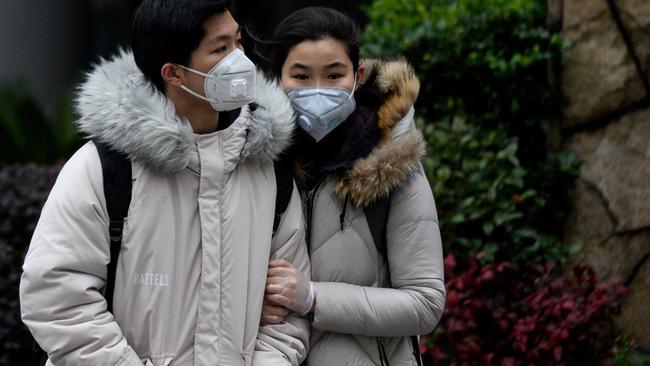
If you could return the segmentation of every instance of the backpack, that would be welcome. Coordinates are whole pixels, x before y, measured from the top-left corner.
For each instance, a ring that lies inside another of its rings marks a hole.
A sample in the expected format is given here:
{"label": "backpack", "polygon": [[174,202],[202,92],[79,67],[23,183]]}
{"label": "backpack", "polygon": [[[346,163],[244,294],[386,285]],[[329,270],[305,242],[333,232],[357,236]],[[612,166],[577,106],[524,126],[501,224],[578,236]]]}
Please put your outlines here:
{"label": "backpack", "polygon": [[[365,208],[364,211],[375,246],[378,252],[381,253],[386,262],[387,267],[389,268],[388,272],[390,276],[390,271],[387,254],[387,242],[386,231],[390,207],[391,194],[380,199],[373,204]],[[422,361],[419,349],[419,341],[417,336],[410,336],[413,350],[413,355],[418,366],[422,366]],[[377,337],[377,344],[382,366],[389,366],[390,364],[381,340]]]}
{"label": "backpack", "polygon": [[[107,267],[107,278],[104,290],[104,294],[107,304],[107,311],[112,313],[112,308],[114,288],[117,264],[122,241],[122,234],[124,222],[127,216],[132,194],[132,172],[131,161],[126,155],[116,151],[101,143],[95,141],[102,167],[104,192],[109,219],[110,253],[110,262]],[[290,161],[282,160],[274,164],[277,189],[273,227],[273,235],[275,235],[284,214],[289,204],[293,191],[293,174]],[[48,356],[34,339],[32,346],[32,366],[44,366],[48,360]]]}

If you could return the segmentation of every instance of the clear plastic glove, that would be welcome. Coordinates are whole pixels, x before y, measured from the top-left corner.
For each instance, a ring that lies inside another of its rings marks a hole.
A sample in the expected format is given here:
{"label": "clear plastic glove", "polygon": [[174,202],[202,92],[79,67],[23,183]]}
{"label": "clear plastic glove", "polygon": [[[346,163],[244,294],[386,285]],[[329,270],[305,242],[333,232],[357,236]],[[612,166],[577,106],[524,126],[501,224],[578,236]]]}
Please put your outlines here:
{"label": "clear plastic glove", "polygon": [[266,294],[265,298],[272,304],[283,306],[302,315],[306,315],[312,308],[315,297],[315,292],[312,283],[299,271],[290,263],[285,260],[270,261],[267,277]]}
{"label": "clear plastic glove", "polygon": [[285,318],[289,314],[290,310],[283,306],[271,304],[266,298],[263,303],[261,322],[262,325],[275,324],[281,323]]}

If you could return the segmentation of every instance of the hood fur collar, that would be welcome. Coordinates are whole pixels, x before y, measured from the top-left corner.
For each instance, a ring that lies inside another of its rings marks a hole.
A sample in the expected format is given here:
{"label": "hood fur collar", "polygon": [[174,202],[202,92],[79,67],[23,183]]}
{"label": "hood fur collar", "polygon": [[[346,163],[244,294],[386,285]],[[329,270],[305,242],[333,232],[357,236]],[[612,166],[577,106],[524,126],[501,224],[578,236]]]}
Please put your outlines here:
{"label": "hood fur collar", "polygon": [[[188,121],[176,114],[173,104],[149,82],[144,77],[138,68],[130,51],[123,51],[111,60],[102,60],[96,68],[88,74],[87,79],[79,88],[75,106],[80,117],[77,122],[78,130],[89,138],[97,140],[159,172],[168,174],[177,172],[187,167],[194,142],[193,131]],[[241,160],[249,159],[269,162],[275,160],[282,151],[289,145],[294,127],[293,111],[285,94],[276,83],[271,82],[258,72],[256,96],[256,103],[259,107],[253,111],[247,139],[241,153]]]}
{"label": "hood fur collar", "polygon": [[387,196],[395,189],[406,182],[414,171],[419,169],[421,158],[426,154],[426,145],[421,133],[414,126],[412,109],[418,95],[420,85],[413,69],[403,58],[389,61],[369,60],[362,61],[366,71],[360,88],[372,88],[379,92],[384,101],[378,111],[378,123],[382,133],[382,138],[370,155],[355,162],[353,168],[349,170],[337,181],[336,192],[342,200],[349,198],[355,205],[366,207]]}

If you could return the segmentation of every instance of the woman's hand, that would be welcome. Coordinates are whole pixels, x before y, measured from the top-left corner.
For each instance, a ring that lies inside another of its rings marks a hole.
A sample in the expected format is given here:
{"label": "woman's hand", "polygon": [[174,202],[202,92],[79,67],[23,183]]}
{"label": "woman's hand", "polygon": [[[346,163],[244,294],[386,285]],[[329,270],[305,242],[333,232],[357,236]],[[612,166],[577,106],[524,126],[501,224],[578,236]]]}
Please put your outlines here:
{"label": "woman's hand", "polygon": [[307,278],[290,263],[285,260],[278,260],[269,262],[269,268],[267,276],[267,280],[265,300],[273,305],[282,306],[303,315],[307,314],[312,309],[315,298],[315,294],[313,286]]}
{"label": "woman's hand", "polygon": [[281,323],[289,313],[291,311],[283,306],[274,305],[270,303],[266,298],[263,303],[262,314],[261,321],[262,325],[275,324]]}

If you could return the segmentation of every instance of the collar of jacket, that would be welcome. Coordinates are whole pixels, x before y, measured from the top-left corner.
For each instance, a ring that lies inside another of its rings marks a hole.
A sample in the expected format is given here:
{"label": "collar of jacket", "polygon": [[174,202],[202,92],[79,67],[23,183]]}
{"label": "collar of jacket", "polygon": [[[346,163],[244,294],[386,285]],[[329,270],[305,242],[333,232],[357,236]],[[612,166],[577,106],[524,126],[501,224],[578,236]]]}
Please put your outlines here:
{"label": "collar of jacket", "polygon": [[[149,82],[145,79],[136,64],[132,52],[123,50],[111,60],[101,60],[78,89],[76,108],[79,118],[76,123],[79,131],[89,138],[97,140],[107,145],[152,169],[165,174],[172,174],[182,170],[188,165],[190,154],[194,141],[192,128],[186,119],[176,114],[173,104]],[[258,72],[257,79],[256,101],[257,108],[251,112],[251,120],[246,142],[241,152],[240,161],[251,160],[271,162],[290,144],[294,126],[294,115],[289,100],[278,85],[264,77],[262,73]]]}
{"label": "collar of jacket", "polygon": [[415,128],[413,117],[413,106],[418,96],[420,83],[411,66],[402,58],[391,60],[367,59],[362,61],[365,67],[365,73],[360,88],[369,88],[380,96],[383,101],[378,110],[378,122],[382,135],[379,142],[367,157],[357,160],[352,167],[337,180],[336,193],[343,201],[347,198],[357,206],[368,207],[383,197],[388,196],[392,191],[406,182],[414,171],[419,168],[420,161],[426,152],[426,144],[420,131]]}

